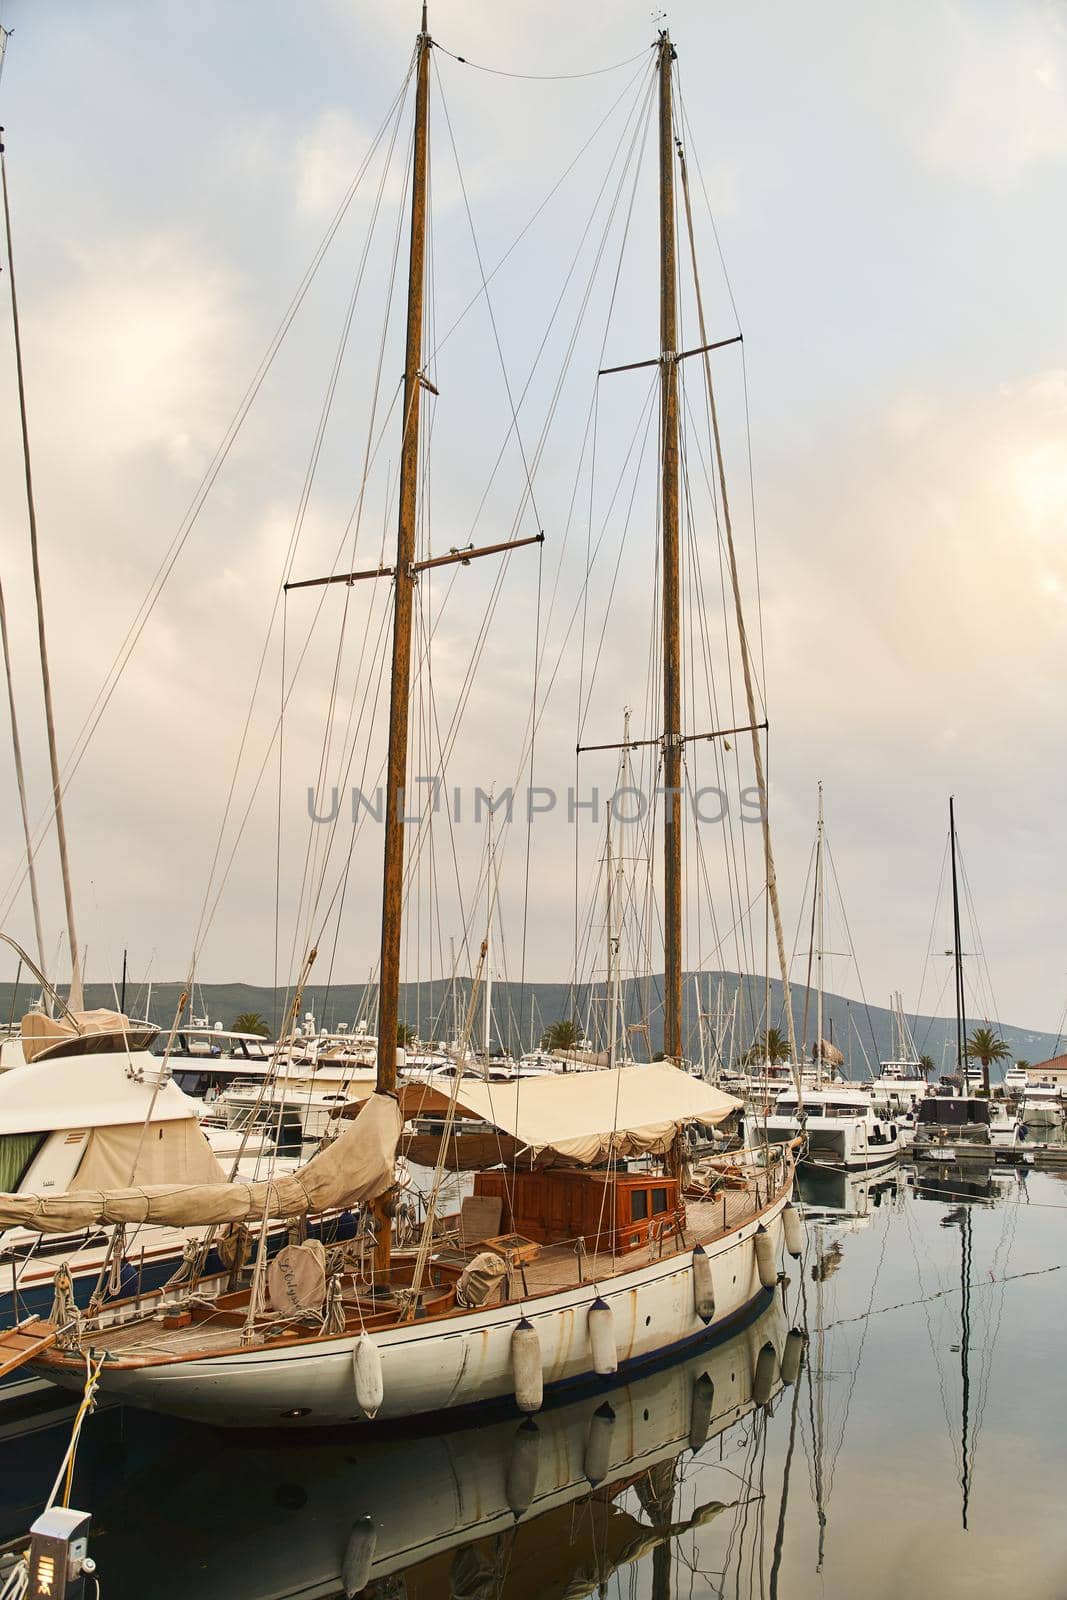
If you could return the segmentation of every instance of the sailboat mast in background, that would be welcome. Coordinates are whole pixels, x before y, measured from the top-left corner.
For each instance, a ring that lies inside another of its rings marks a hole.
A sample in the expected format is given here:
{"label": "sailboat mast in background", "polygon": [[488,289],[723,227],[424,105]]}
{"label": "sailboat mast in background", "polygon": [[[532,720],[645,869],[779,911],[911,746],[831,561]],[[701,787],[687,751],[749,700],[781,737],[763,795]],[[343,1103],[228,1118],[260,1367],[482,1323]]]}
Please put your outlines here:
{"label": "sailboat mast in background", "polygon": [[70,869],[65,826],[45,625],[28,426],[18,307],[14,266],[6,160],[3,142],[0,138],[0,182],[2,189],[21,431],[38,637],[54,807],[71,962],[70,1009],[79,1011],[83,1004],[79,947],[76,933]]}
{"label": "sailboat mast in background", "polygon": [[[960,1077],[961,1092],[967,1092],[967,1065],[966,1042],[967,1030],[957,869],[957,839],[954,816],[954,797],[950,797],[950,843],[953,910],[953,930],[956,1006],[957,1066]],[[987,1066],[984,1070],[984,1088],[988,1095],[989,1089]]]}

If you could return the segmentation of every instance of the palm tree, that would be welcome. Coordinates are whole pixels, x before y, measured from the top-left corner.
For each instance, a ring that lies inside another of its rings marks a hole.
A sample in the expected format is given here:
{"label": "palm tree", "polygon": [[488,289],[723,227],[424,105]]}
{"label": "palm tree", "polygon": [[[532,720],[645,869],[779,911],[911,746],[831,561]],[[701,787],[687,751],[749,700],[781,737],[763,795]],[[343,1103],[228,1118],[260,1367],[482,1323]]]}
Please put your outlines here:
{"label": "palm tree", "polygon": [[776,1028],[769,1028],[765,1034],[756,1039],[745,1054],[744,1058],[745,1064],[758,1064],[766,1061],[772,1064],[787,1062],[790,1058],[788,1039]]}
{"label": "palm tree", "polygon": [[1011,1058],[1011,1051],[1007,1043],[990,1029],[983,1027],[974,1029],[965,1046],[965,1060],[974,1059],[980,1062],[983,1070],[983,1091],[987,1096],[990,1092],[990,1064]]}
{"label": "palm tree", "polygon": [[541,1048],[550,1052],[573,1050],[579,1044],[581,1037],[581,1030],[572,1019],[562,1019],[548,1027],[542,1036]]}
{"label": "palm tree", "polygon": [[398,1047],[405,1048],[413,1042],[416,1036],[415,1030],[403,1021],[398,1020],[397,1027],[397,1043]]}
{"label": "palm tree", "polygon": [[253,1012],[246,1012],[238,1015],[234,1020],[232,1026],[233,1032],[257,1035],[264,1038],[270,1038],[270,1027],[260,1013]]}
{"label": "palm tree", "polygon": [[929,1079],[935,1070],[935,1064],[933,1059],[929,1054],[924,1054],[920,1056],[918,1064],[922,1072],[924,1078]]}

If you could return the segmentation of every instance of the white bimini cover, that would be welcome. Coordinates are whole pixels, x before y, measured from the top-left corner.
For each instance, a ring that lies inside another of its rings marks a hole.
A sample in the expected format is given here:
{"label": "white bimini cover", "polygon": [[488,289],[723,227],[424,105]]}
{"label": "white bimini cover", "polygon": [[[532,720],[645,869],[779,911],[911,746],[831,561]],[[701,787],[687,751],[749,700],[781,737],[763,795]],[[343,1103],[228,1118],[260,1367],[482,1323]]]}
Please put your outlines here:
{"label": "white bimini cover", "polygon": [[498,1085],[464,1079],[459,1087],[458,1102],[464,1109],[514,1137],[536,1156],[551,1151],[564,1160],[590,1164],[607,1159],[667,1151],[683,1125],[697,1121],[714,1125],[742,1106],[742,1101],[667,1063],[547,1076]]}

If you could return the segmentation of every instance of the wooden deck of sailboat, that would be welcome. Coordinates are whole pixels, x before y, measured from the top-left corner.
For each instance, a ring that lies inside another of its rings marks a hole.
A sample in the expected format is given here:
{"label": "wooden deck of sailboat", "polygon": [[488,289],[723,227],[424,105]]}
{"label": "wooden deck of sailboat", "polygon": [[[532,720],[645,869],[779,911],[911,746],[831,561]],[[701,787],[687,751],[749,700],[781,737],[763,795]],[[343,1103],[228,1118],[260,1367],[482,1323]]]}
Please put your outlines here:
{"label": "wooden deck of sailboat", "polygon": [[[516,1271],[512,1304],[585,1285],[602,1285],[617,1276],[692,1249],[697,1243],[708,1245],[759,1217],[769,1199],[760,1183],[751,1187],[726,1189],[713,1198],[687,1201],[685,1231],[636,1250],[614,1255],[610,1250],[577,1252],[573,1241],[542,1246],[538,1256],[524,1265],[525,1283]],[[224,1309],[194,1311],[193,1319],[184,1326],[163,1326],[159,1317],[143,1317],[85,1334],[83,1347],[98,1354],[106,1350],[112,1356],[138,1364],[232,1351],[241,1341],[233,1304]],[[282,1347],[291,1341],[334,1337],[298,1320],[283,1326],[268,1319],[259,1329],[269,1347]],[[354,1293],[346,1292],[343,1297],[351,1331],[358,1331],[362,1321]],[[464,1314],[461,1308],[451,1308],[444,1315]]]}

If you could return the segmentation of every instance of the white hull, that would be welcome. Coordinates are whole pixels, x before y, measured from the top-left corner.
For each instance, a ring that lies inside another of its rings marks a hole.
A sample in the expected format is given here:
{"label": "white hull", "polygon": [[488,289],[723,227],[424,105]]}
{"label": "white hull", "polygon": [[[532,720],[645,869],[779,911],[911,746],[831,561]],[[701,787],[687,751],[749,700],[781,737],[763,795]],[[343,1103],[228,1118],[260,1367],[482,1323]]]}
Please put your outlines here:
{"label": "white hull", "polygon": [[891,1124],[892,1131],[876,1141],[870,1137],[871,1125],[862,1116],[852,1119],[809,1117],[803,1129],[793,1117],[769,1116],[751,1119],[746,1131],[746,1143],[760,1143],[765,1135],[770,1143],[785,1143],[806,1133],[809,1144],[803,1158],[808,1163],[849,1171],[871,1171],[886,1167],[898,1159],[903,1148],[898,1126]]}
{"label": "white hull", "polygon": [[[589,1310],[599,1295],[611,1307],[620,1376],[629,1376],[702,1340],[720,1336],[766,1305],[770,1293],[760,1283],[754,1239],[760,1225],[770,1233],[777,1261],[782,1257],[782,1211],[789,1197],[784,1192],[741,1228],[705,1247],[711,1265],[715,1304],[713,1320],[705,1325],[694,1309],[693,1251],[689,1249],[607,1279],[513,1303],[377,1331],[372,1335],[381,1360],[384,1398],[376,1420],[388,1421],[514,1402],[511,1342],[517,1324],[525,1314],[538,1332],[545,1394],[564,1393],[596,1379],[587,1328]],[[351,1333],[300,1344],[229,1350],[151,1363],[152,1323],[145,1326],[146,1365],[104,1364],[102,1390],[117,1400],[195,1420],[240,1427],[308,1427],[364,1422],[356,1400],[353,1367],[356,1339]],[[81,1386],[84,1375],[48,1369],[49,1377]]]}

